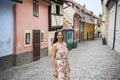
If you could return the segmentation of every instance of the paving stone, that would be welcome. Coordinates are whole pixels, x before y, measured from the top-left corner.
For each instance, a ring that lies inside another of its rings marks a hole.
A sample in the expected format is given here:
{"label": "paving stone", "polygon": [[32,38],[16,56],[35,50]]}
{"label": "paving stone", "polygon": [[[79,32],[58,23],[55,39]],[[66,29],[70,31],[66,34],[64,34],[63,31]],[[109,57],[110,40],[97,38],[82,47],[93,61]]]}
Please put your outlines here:
{"label": "paving stone", "polygon": [[[72,49],[71,52],[70,50],[68,55],[69,59],[71,68],[71,72],[70,77],[71,75],[71,80],[120,80],[119,78],[120,76],[120,53],[117,52],[113,50],[108,46],[106,45],[102,45],[102,40],[100,39],[98,40],[84,41],[79,43],[76,49]],[[1,72],[0,73],[0,80],[53,80],[53,74],[51,64],[51,60],[50,56],[49,56],[42,58],[38,61],[30,63],[31,64],[26,64],[21,66],[17,66],[10,68],[7,69]]]}

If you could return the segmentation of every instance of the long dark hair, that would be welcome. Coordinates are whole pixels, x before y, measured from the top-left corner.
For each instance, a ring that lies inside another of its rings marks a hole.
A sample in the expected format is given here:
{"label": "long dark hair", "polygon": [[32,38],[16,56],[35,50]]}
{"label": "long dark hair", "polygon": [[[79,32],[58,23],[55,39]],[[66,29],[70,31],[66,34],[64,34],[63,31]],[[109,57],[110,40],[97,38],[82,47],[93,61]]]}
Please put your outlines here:
{"label": "long dark hair", "polygon": [[57,36],[59,32],[61,32],[63,36],[62,42],[64,38],[63,30],[57,30],[54,35],[54,37],[53,44],[57,42],[58,41]]}

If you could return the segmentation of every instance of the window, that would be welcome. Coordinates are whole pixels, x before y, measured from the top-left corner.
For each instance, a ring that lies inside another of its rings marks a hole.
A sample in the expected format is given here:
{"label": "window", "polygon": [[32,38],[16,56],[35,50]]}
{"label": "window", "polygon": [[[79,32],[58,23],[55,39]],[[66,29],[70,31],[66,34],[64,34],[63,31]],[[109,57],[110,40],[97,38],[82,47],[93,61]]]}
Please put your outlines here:
{"label": "window", "polygon": [[74,9],[74,4],[72,2],[72,6]]}
{"label": "window", "polygon": [[56,5],[56,14],[59,15],[60,13],[60,6]]}
{"label": "window", "polygon": [[39,4],[38,0],[33,0],[33,16],[38,17],[39,15],[38,2]]}
{"label": "window", "polygon": [[25,37],[25,42],[26,46],[28,44],[30,44],[30,33],[26,33],[25,35],[26,39]]}
{"label": "window", "polygon": [[100,25],[97,26],[100,27]]}
{"label": "window", "polygon": [[79,7],[77,6],[76,7],[79,11]]}
{"label": "window", "polygon": [[71,39],[72,37],[72,33],[68,33],[67,36],[68,39]]}
{"label": "window", "polygon": [[26,30],[24,34],[24,46],[26,47],[31,45],[31,31],[30,30]]}
{"label": "window", "polygon": [[41,42],[44,42],[44,32],[41,32],[41,36],[40,34],[41,38],[41,40],[40,38]]}

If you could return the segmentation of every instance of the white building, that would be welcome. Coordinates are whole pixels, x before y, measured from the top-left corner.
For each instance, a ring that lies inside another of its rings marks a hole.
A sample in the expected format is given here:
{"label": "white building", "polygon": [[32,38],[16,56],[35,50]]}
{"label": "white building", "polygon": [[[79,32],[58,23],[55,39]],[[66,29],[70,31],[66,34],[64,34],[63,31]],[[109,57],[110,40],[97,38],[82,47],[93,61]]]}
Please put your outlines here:
{"label": "white building", "polygon": [[108,0],[106,6],[108,8],[109,12],[109,22],[108,27],[109,25],[108,32],[108,44],[114,51],[114,49],[119,52],[120,52],[120,1],[118,0]]}
{"label": "white building", "polygon": [[49,7],[49,29],[48,42],[49,40],[48,45],[49,46],[48,50],[49,54],[48,52],[49,56],[51,53],[52,45],[54,37],[54,34],[56,30],[64,28],[63,27],[63,2],[64,4],[65,0],[51,0],[51,5]]}

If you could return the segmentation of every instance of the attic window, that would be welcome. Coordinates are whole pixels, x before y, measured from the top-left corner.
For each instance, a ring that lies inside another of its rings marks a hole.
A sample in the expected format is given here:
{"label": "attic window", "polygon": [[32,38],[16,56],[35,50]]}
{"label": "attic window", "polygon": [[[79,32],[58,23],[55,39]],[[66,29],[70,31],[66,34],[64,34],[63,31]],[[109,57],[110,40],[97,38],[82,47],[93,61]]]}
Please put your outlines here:
{"label": "attic window", "polygon": [[38,0],[33,0],[33,16],[38,17],[39,15],[38,2],[39,4]]}
{"label": "attic window", "polygon": [[77,9],[80,9],[78,8],[80,7],[76,6]]}

